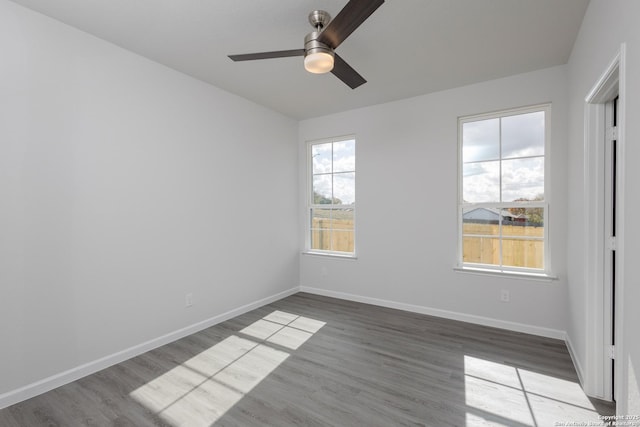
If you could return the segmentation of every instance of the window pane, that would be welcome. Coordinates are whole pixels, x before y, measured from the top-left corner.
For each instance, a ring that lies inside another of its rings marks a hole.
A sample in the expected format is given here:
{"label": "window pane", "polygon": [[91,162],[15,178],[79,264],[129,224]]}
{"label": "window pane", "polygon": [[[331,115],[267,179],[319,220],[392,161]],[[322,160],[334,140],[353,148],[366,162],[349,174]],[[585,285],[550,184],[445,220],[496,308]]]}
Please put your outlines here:
{"label": "window pane", "polygon": [[354,213],[353,209],[311,209],[311,249],[327,250],[345,252],[353,252],[354,248]]}
{"label": "window pane", "polygon": [[499,138],[499,119],[495,119],[483,120],[479,121],[463,123],[463,163],[490,160],[498,160],[500,155]]}
{"label": "window pane", "polygon": [[544,268],[544,240],[522,240],[514,238],[503,238],[503,266],[533,268],[540,269]]}
{"label": "window pane", "polygon": [[[535,268],[540,269],[544,268],[544,208],[521,208],[515,207],[506,209],[512,216],[510,221],[506,221],[502,228],[503,238],[503,262],[505,266]],[[519,237],[525,237],[530,238],[527,240],[519,239]]]}
{"label": "window pane", "polygon": [[316,144],[312,145],[312,170],[314,174],[321,173],[332,173],[332,143],[325,143],[323,144]]}
{"label": "window pane", "polygon": [[327,208],[312,208],[311,211],[312,224],[312,228],[327,228],[327,229],[331,228],[331,209]]}
{"label": "window pane", "polygon": [[355,171],[355,140],[349,140],[333,143],[333,172],[351,172]]}
{"label": "window pane", "polygon": [[486,162],[467,164],[463,165],[463,201],[468,203],[489,202],[499,202],[500,194],[499,169],[499,161]]}
{"label": "window pane", "polygon": [[478,235],[499,236],[499,228],[500,210],[496,209],[480,207],[481,208],[465,208],[463,211],[463,235]]}
{"label": "window pane", "polygon": [[330,250],[331,238],[331,231],[326,229],[311,229],[311,249],[322,250]]}
{"label": "window pane", "polygon": [[327,174],[328,175],[317,175],[313,176],[313,204],[332,204],[332,186],[331,175]]}
{"label": "window pane", "polygon": [[337,204],[349,205],[355,202],[355,172],[350,172],[346,173],[333,174],[333,179],[334,203]]}
{"label": "window pane", "polygon": [[332,240],[331,242],[333,251],[348,252],[354,252],[354,232],[345,230],[333,230],[332,233]]}
{"label": "window pane", "polygon": [[544,158],[542,157],[524,159],[506,160],[502,162],[502,202],[544,200]]}
{"label": "window pane", "polygon": [[507,158],[544,155],[545,137],[545,113],[543,111],[506,117],[502,118],[502,158]]}
{"label": "window pane", "polygon": [[334,231],[339,230],[354,230],[354,213],[353,209],[333,209],[332,212],[332,218],[331,227]]}
{"label": "window pane", "polygon": [[463,262],[468,263],[476,263],[496,265],[500,264],[500,238],[470,237],[465,236],[463,239]]}
{"label": "window pane", "polygon": [[331,240],[331,209],[311,209],[311,249],[330,250]]}
{"label": "window pane", "polygon": [[513,207],[504,210],[511,216],[505,218],[504,223],[513,227],[503,227],[503,235],[508,236],[523,236],[544,238],[544,208],[530,208]]}

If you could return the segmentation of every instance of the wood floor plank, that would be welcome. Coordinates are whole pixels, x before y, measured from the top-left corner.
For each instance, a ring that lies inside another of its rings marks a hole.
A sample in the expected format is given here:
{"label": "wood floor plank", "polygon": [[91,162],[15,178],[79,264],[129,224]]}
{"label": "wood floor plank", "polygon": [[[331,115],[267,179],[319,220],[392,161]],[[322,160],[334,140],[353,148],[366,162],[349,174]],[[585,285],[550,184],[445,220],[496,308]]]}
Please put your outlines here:
{"label": "wood floor plank", "polygon": [[0,425],[9,427],[68,426],[231,426],[356,425],[379,426],[454,426],[497,425],[541,427],[564,421],[588,422],[614,413],[613,405],[587,398],[579,387],[576,373],[564,343],[556,340],[391,309],[302,293],[298,293],[134,358],[34,398],[0,410]]}

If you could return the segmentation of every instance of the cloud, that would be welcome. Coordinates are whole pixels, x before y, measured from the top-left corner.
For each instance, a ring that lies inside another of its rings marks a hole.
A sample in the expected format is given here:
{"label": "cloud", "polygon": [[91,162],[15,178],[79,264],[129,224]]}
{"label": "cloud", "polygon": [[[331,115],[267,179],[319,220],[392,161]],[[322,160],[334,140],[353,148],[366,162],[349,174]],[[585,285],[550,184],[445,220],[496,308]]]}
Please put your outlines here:
{"label": "cloud", "polygon": [[509,158],[544,155],[545,129],[545,113],[542,111],[499,118],[480,120],[463,124],[463,163],[494,160]]}
{"label": "cloud", "polygon": [[470,162],[493,160],[499,159],[499,119],[495,119],[483,120],[472,122],[463,123],[463,160],[465,163]]}
{"label": "cloud", "polygon": [[488,162],[465,164],[463,168],[463,200],[469,203],[492,202],[499,202],[500,194],[499,167],[499,162],[494,161]]}
{"label": "cloud", "polygon": [[333,172],[348,172],[355,171],[355,140],[345,141],[337,142],[333,144]]}
{"label": "cloud", "polygon": [[506,117],[502,118],[502,158],[509,158],[544,155],[545,129],[545,116],[543,111]]}
{"label": "cloud", "polygon": [[502,162],[502,200],[507,202],[522,198],[531,200],[540,194],[544,194],[544,158],[540,157],[532,158],[512,160],[507,160]]}
{"label": "cloud", "polygon": [[[522,198],[531,200],[540,194],[544,194],[544,157],[535,157],[533,158],[505,160],[501,162],[495,161],[472,163],[463,165],[463,200],[469,203],[482,203],[509,202]],[[502,178],[500,181],[500,163],[502,163]],[[502,199],[500,199],[500,185],[502,185]]]}
{"label": "cloud", "polygon": [[344,204],[351,204],[355,203],[355,140],[347,140],[346,141],[332,142],[312,145],[313,191],[321,195],[330,200],[337,198]]}
{"label": "cloud", "polygon": [[332,156],[331,143],[327,143],[325,144],[316,144],[312,146],[312,170],[314,174],[325,173],[332,173]]}
{"label": "cloud", "polygon": [[351,204],[355,203],[355,173],[341,173],[333,175],[333,191],[334,197],[341,200],[342,204]]}
{"label": "cloud", "polygon": [[463,123],[463,200],[470,203],[493,202],[509,202],[519,199],[533,199],[544,192],[545,113],[543,111]]}

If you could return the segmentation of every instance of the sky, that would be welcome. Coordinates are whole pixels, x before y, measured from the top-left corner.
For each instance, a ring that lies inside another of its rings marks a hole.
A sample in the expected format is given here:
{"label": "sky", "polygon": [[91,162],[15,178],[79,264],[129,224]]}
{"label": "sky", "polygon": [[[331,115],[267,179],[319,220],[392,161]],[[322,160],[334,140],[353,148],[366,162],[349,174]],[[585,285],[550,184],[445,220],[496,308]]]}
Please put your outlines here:
{"label": "sky", "polygon": [[[343,204],[351,204],[355,203],[355,140],[347,140],[338,142],[312,145],[313,189],[313,190],[329,199],[333,197],[341,200]],[[332,177],[331,173],[333,173],[333,184]]]}
{"label": "sky", "polygon": [[[469,203],[488,202],[509,202],[520,198],[533,199],[544,192],[544,149],[545,145],[544,112],[536,112],[505,117],[500,119],[489,119],[463,123],[463,199]],[[502,189],[500,183],[502,179]]]}

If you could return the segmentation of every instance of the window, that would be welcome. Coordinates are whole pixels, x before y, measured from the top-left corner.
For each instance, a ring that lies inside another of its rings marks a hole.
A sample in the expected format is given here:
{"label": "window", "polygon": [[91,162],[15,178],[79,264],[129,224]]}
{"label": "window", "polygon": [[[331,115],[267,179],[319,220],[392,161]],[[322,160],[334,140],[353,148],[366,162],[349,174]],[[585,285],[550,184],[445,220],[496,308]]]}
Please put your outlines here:
{"label": "window", "polygon": [[550,105],[541,106],[463,118],[459,120],[460,165],[459,207],[458,212],[460,229],[459,260],[462,267],[485,269],[496,271],[549,274],[548,225],[548,204],[546,200],[546,159]]}
{"label": "window", "polygon": [[308,225],[308,239],[307,250],[311,252],[339,255],[355,255],[355,141],[354,137],[349,137],[313,142],[308,145],[309,166]]}

